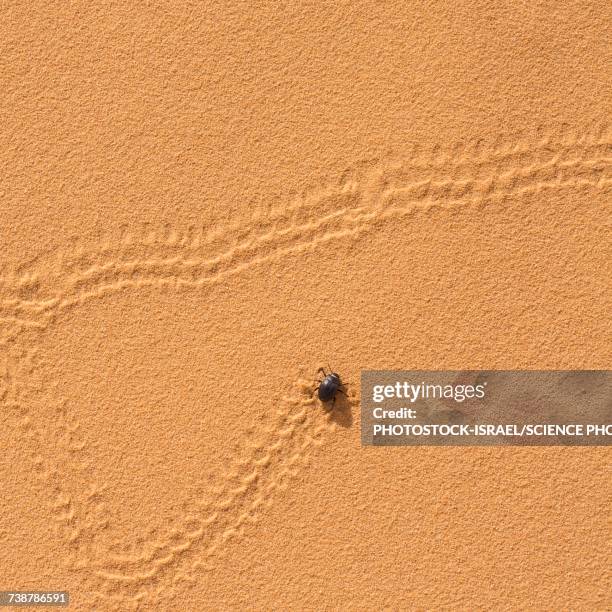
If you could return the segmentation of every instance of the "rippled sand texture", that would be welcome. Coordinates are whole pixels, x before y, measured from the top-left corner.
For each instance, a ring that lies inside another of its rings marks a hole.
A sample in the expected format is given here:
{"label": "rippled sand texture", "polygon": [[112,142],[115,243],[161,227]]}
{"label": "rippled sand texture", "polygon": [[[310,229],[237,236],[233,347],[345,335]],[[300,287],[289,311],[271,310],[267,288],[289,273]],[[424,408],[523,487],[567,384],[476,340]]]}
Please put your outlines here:
{"label": "rippled sand texture", "polygon": [[[517,5],[510,13],[486,4],[371,5],[297,6],[234,9],[173,3],[163,6],[49,8],[36,13],[19,4],[7,5],[2,28],[3,131],[0,230],[0,399],[5,420],[1,436],[0,589],[68,589],[76,610],[361,609],[605,609],[611,607],[609,451],[605,448],[360,448],[358,379],[362,368],[609,368],[612,362],[611,293],[612,139],[603,8]],[[315,371],[329,363],[349,384],[349,397],[327,413],[313,397]]]}

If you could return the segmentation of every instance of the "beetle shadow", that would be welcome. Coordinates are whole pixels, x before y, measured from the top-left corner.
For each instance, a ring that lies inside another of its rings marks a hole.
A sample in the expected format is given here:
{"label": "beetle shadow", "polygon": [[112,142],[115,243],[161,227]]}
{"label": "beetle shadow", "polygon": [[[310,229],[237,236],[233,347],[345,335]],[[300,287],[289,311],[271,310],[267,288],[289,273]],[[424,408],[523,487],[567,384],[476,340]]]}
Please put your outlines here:
{"label": "beetle shadow", "polygon": [[355,402],[350,398],[338,392],[334,404],[330,402],[323,404],[324,410],[329,416],[330,420],[336,423],[343,428],[350,428],[353,422],[352,408]]}

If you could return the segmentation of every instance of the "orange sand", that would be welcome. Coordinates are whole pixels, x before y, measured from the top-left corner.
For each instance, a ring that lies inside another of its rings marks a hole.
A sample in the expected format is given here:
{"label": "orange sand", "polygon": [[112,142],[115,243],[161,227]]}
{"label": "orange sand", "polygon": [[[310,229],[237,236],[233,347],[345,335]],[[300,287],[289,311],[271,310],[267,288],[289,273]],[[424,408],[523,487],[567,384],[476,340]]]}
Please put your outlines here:
{"label": "orange sand", "polygon": [[[607,6],[599,2],[417,3],[271,3],[259,9],[172,1],[161,3],[4,3],[0,37],[0,194],[0,397],[4,419],[1,437],[0,589],[69,589],[74,610],[146,610],[611,609],[612,599],[610,450],[605,448],[360,448],[358,375],[365,368],[611,368],[611,133],[606,123],[612,102]],[[352,386],[351,405],[328,416],[310,398],[316,369],[329,362]]]}

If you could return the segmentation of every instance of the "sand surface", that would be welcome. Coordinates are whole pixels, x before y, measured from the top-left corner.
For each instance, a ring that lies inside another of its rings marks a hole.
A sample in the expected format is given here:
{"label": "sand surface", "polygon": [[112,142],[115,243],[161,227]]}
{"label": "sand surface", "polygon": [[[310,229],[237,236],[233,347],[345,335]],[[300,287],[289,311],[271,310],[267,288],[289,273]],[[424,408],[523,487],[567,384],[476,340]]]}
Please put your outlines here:
{"label": "sand surface", "polygon": [[[0,589],[69,589],[74,610],[364,610],[397,609],[599,610],[612,609],[610,449],[603,448],[361,448],[358,380],[362,369],[610,368],[612,364],[612,156],[609,9],[599,2],[494,2],[314,3],[219,4],[210,2],[32,4],[8,1],[1,6],[0,45],[0,399],[4,420],[0,433]],[[350,397],[330,414],[311,398],[316,370],[329,363],[350,385]]]}

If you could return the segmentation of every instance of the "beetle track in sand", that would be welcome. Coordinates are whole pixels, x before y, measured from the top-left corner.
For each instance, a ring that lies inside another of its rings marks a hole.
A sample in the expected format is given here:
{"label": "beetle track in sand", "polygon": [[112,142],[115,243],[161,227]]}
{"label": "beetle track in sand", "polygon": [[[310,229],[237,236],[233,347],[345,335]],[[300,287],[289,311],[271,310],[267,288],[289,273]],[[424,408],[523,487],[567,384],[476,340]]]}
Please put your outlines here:
{"label": "beetle track in sand", "polygon": [[[269,254],[270,249],[306,248],[318,238],[325,239],[325,225],[345,224],[345,235],[366,229],[359,227],[381,216],[406,215],[414,211],[465,205],[538,191],[539,189],[606,188],[610,185],[606,172],[612,161],[612,148],[607,129],[602,129],[597,137],[544,139],[532,148],[520,143],[485,149],[478,155],[468,147],[458,150],[453,146],[446,152],[433,150],[423,157],[373,166],[363,176],[338,186],[325,187],[297,200],[285,209],[275,209],[263,215],[259,209],[251,215],[252,224],[230,223],[223,228],[199,235],[193,230],[182,235],[167,226],[163,232],[143,231],[140,236],[125,233],[118,245],[111,239],[96,247],[77,245],[67,252],[57,253],[45,272],[36,267],[20,275],[4,273],[4,285],[17,293],[25,290],[35,294],[37,285],[46,277],[53,282],[49,297],[41,299],[6,299],[1,302],[0,313],[7,323],[28,322],[16,313],[30,312],[36,325],[36,315],[51,311],[61,303],[65,307],[82,295],[84,300],[95,296],[95,288],[135,286],[151,268],[157,266],[149,277],[170,280],[177,277],[186,283],[205,283],[235,266],[257,264],[260,260],[249,252]],[[453,160],[452,168],[468,167],[460,177],[448,175],[448,159]],[[404,206],[387,206],[391,202],[403,198]],[[72,287],[72,283],[92,290],[88,291]],[[172,270],[172,266],[182,265],[182,271]],[[115,279],[122,274],[124,285]],[[330,239],[338,237],[331,231]]]}
{"label": "beetle track in sand", "polygon": [[[401,162],[368,165],[365,172],[347,173],[341,183],[318,189],[295,200],[289,207],[258,208],[240,222],[233,221],[207,234],[191,230],[182,234],[167,226],[161,234],[144,228],[139,237],[126,231],[119,241],[102,240],[98,246],[79,245],[48,258],[44,256],[14,272],[0,272],[0,345],[9,348],[0,376],[0,399],[18,420],[18,426],[33,448],[44,448],[42,435],[22,401],[19,384],[31,385],[36,350],[19,348],[15,342],[21,334],[33,334],[56,322],[62,311],[92,299],[127,288],[151,286],[203,287],[257,265],[340,238],[354,236],[368,230],[374,221],[408,216],[421,212],[498,202],[543,190],[609,189],[612,152],[607,126],[587,136],[542,137],[534,147],[524,141],[481,148],[474,145],[436,149]],[[56,498],[49,504],[62,536],[73,552],[74,567],[85,572],[100,601],[115,601],[119,609],[131,600],[136,607],[152,594],[150,582],[157,580],[158,592],[168,588],[167,582],[191,581],[195,571],[210,571],[227,542],[239,536],[297,467],[333,424],[302,409],[297,422],[285,424],[304,392],[294,389],[277,424],[268,430],[269,442],[263,451],[255,451],[223,476],[225,483],[204,506],[207,512],[196,510],[176,520],[190,525],[190,529],[177,530],[172,536],[145,543],[140,552],[122,551],[111,554],[106,547],[93,551],[82,548],[85,539],[106,529],[109,519],[103,502],[105,486],[90,482],[80,499],[73,499],[62,490],[60,461],[52,463],[37,450],[29,453],[37,475],[52,483]],[[61,396],[55,403],[60,444],[70,466],[86,451],[78,435],[80,425]],[[86,474],[86,460],[79,468]]]}
{"label": "beetle track in sand", "polygon": [[[224,475],[225,484],[206,505],[210,510],[198,516],[193,511],[189,516],[178,517],[175,522],[189,525],[188,529],[176,530],[172,539],[147,542],[148,551],[137,555],[110,555],[107,549],[98,550],[99,559],[89,557],[91,550],[81,550],[79,546],[83,538],[88,539],[109,520],[99,508],[88,509],[88,502],[99,499],[107,487],[90,483],[81,499],[75,500],[60,489],[61,476],[51,464],[39,474],[54,485],[56,496],[50,507],[61,534],[69,546],[73,547],[73,571],[94,573],[84,578],[90,591],[98,594],[98,601],[116,600],[119,610],[127,598],[140,603],[150,582],[165,577],[173,581],[182,574],[176,570],[179,563],[189,566],[184,570],[187,576],[198,570],[209,571],[229,540],[242,535],[243,526],[256,521],[259,513],[272,502],[275,490],[286,487],[286,480],[295,476],[301,464],[308,461],[308,450],[319,445],[325,432],[335,428],[329,417],[313,409],[315,403],[311,396],[311,385],[302,381],[294,386],[290,395],[283,399],[274,423],[267,428],[268,441],[257,445],[249,457],[237,460],[231,470]],[[166,595],[171,591],[164,580],[157,588]],[[62,411],[67,412],[66,402],[59,402]],[[26,371],[32,370],[28,354]],[[69,429],[76,432],[79,424],[74,424]],[[215,528],[211,535],[206,528]]]}

